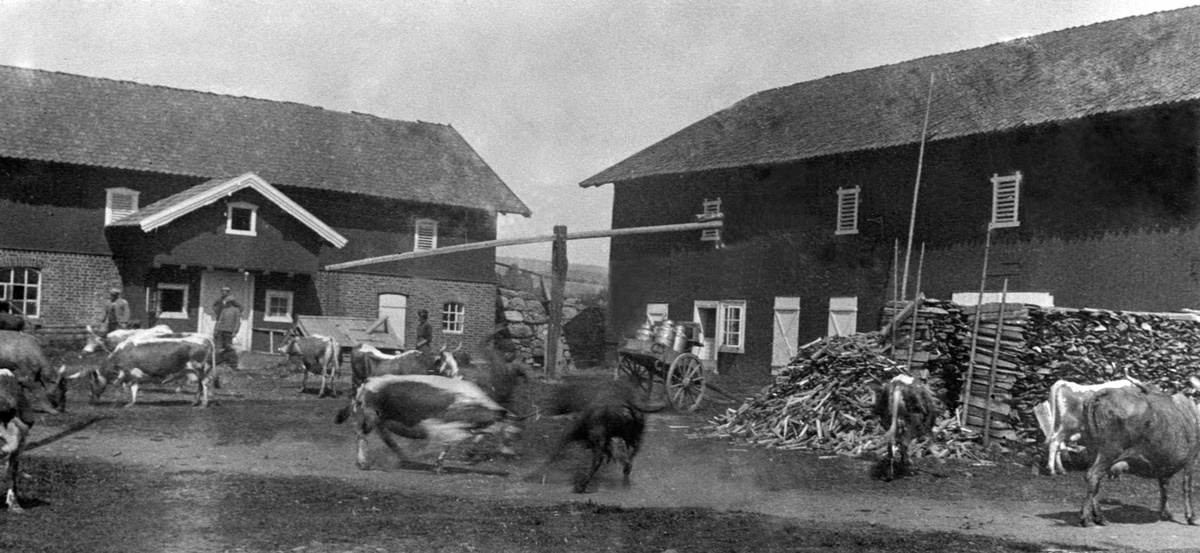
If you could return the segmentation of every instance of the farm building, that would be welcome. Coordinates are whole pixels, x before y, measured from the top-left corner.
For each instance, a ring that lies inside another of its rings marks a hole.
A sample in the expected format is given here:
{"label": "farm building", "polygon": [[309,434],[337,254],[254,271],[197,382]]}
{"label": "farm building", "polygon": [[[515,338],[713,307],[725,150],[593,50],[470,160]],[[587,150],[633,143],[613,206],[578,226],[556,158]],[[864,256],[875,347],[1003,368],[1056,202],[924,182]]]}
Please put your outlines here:
{"label": "farm building", "polygon": [[[921,293],[972,304],[980,287],[985,242],[992,241],[985,285],[995,299],[1006,278],[1011,301],[1122,310],[1167,311],[1200,307],[1200,193],[1197,189],[1200,125],[1200,8],[1189,8],[1085,26],[833,76],[756,93],[679,131],[583,181],[580,186],[614,186],[613,229],[696,221],[697,215],[721,213],[725,226],[720,230],[612,238],[609,336],[629,336],[648,317],[701,322],[706,334],[702,354],[724,370],[754,372],[785,364],[799,345],[825,335],[877,329],[883,306],[902,288],[913,298],[921,244],[925,244]],[[919,162],[921,169],[912,254],[906,248]],[[894,274],[911,260],[908,286],[893,286]]]}
{"label": "farm building", "polygon": [[130,304],[133,318],[142,324],[165,323],[178,330],[207,332],[213,326],[211,305],[225,285],[247,310],[238,343],[262,351],[291,327],[297,315],[388,318],[388,331],[412,344],[418,309],[429,310],[436,344],[475,346],[492,331],[495,311],[494,250],[488,249],[340,271],[322,270],[331,263],[495,239],[498,213],[531,214],[524,204],[450,125],[397,121],[360,113],[342,113],[300,104],[239,97],[13,67],[0,67],[0,296],[21,313],[47,327],[81,325],[99,320],[109,287],[120,287]]}

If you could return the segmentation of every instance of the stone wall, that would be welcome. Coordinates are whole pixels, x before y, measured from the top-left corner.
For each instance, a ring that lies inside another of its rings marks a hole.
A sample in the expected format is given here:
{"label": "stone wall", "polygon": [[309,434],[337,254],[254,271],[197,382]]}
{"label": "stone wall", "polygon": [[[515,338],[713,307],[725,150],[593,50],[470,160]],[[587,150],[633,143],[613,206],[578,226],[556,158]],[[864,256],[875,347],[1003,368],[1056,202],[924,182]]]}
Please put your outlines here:
{"label": "stone wall", "polygon": [[[509,360],[530,365],[542,366],[545,353],[549,319],[546,308],[549,302],[543,302],[541,298],[534,294],[499,287],[497,296],[496,335],[496,348],[503,352]],[[562,323],[564,326],[586,308],[578,298],[565,298],[562,310]],[[565,338],[560,336],[560,370],[574,370],[574,362]]]}

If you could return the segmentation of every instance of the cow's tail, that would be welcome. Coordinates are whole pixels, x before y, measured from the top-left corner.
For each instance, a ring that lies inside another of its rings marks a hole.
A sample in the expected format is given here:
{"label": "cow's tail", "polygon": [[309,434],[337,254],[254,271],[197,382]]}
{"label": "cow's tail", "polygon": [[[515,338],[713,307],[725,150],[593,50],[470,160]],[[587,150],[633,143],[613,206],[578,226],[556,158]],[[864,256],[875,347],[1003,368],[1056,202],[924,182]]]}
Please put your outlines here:
{"label": "cow's tail", "polygon": [[361,409],[366,387],[364,382],[358,389],[356,393],[352,396],[345,406],[336,413],[334,420],[335,424],[341,424],[348,420],[353,413]]}
{"label": "cow's tail", "polygon": [[209,348],[210,366],[209,370],[213,377],[213,384],[215,388],[221,388],[220,377],[217,371],[215,339],[211,336],[203,336],[204,339]]}
{"label": "cow's tail", "polygon": [[899,423],[899,406],[902,400],[902,390],[900,386],[893,386],[891,390],[891,397],[889,397],[890,421],[889,429],[884,435],[884,441],[890,445],[894,443]]}

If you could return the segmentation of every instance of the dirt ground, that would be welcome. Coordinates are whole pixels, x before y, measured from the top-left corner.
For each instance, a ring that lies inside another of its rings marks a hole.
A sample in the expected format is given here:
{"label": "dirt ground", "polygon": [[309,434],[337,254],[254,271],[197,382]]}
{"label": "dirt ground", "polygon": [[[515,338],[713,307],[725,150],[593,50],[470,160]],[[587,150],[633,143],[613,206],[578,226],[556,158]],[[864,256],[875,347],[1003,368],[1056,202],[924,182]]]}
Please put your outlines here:
{"label": "dirt ground", "polygon": [[[587,495],[571,494],[571,481],[586,461],[577,449],[565,460],[545,468],[545,457],[568,422],[559,416],[526,420],[517,459],[498,458],[490,441],[456,447],[443,475],[428,471],[437,452],[406,441],[409,459],[403,462],[372,437],[369,472],[354,467],[354,425],[335,425],[332,418],[347,398],[317,398],[312,378],[308,394],[300,394],[300,375],[277,366],[278,357],[248,356],[245,370],[223,373],[223,385],[209,409],[192,408],[190,394],[175,395],[173,388],[144,388],[137,406],[123,410],[124,391],[110,388],[99,404],[89,405],[85,383],[74,385],[67,414],[42,417],[35,426],[21,468],[20,491],[24,514],[0,513],[0,551],[673,551],[1012,551],[1200,548],[1200,528],[1155,520],[1156,484],[1130,476],[1103,486],[1104,507],[1112,525],[1088,530],[1075,526],[1084,490],[1081,475],[1044,477],[1019,464],[921,463],[917,476],[885,484],[868,477],[871,460],[749,448],[724,441],[692,437],[712,414],[666,412],[650,415],[646,443],[634,466],[632,487],[623,488],[618,467],[604,467]],[[529,413],[548,386],[535,378],[516,410]],[[1183,511],[1177,484],[1171,498],[1179,519]],[[69,359],[74,368],[96,361]]]}

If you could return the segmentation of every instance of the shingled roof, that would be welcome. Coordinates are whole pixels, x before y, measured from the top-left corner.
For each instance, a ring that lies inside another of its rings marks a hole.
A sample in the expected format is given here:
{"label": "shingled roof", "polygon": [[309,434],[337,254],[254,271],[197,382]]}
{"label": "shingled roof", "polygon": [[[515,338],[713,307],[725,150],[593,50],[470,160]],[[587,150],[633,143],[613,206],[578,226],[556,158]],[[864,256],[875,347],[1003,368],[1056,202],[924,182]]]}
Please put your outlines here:
{"label": "shingled roof", "polygon": [[529,209],[450,125],[397,121],[364,114],[338,112],[300,104],[223,95],[0,65],[0,156],[212,178],[253,172],[276,184],[529,215]]}
{"label": "shingled roof", "polygon": [[1200,99],[1200,8],[1185,8],[1057,31],[982,47],[837,75],[757,93],[678,132],[581,182],[586,187],[650,176],[791,162],[828,155],[919,143],[931,73],[934,77],[928,140],[941,140],[1080,118],[1097,114]]}

